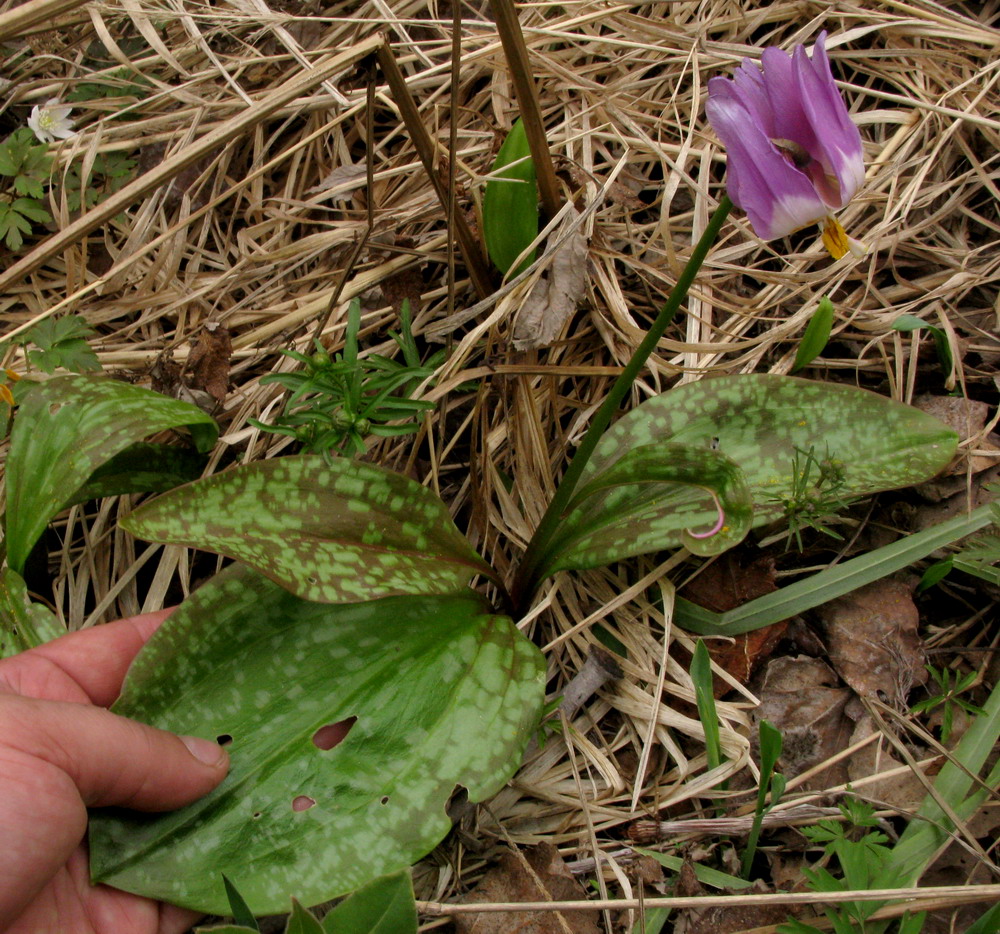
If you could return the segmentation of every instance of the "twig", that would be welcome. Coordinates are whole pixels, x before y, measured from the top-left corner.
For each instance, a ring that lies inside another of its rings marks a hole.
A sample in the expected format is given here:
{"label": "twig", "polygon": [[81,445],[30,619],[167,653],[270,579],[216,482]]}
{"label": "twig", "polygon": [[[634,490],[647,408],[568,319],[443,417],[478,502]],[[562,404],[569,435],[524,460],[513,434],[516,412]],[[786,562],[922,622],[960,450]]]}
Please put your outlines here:
{"label": "twig", "polygon": [[624,675],[620,665],[611,653],[597,645],[591,645],[585,662],[579,671],[566,686],[560,708],[568,720],[572,719],[583,705],[609,680],[620,678]]}
{"label": "twig", "polygon": [[491,0],[491,6],[507,62],[536,173],[537,182],[544,216],[547,221],[557,214],[561,206],[560,192],[542,119],[536,86],[532,76],[529,56],[515,8],[512,0]]}
{"label": "twig", "polygon": [[[449,197],[438,171],[435,147],[421,120],[418,108],[407,86],[403,75],[390,48],[384,44],[377,48],[378,59],[392,95],[419,157],[447,216]],[[486,298],[492,291],[489,274],[484,262],[479,245],[461,213],[454,213],[454,231],[474,288],[481,299]]]}
{"label": "twig", "polygon": [[[726,907],[819,904],[830,905],[843,902],[875,902],[905,899],[918,908],[923,900],[936,898],[947,899],[953,904],[1000,901],[1000,884],[973,886],[935,886],[894,889],[864,890],[848,890],[836,893],[822,892],[807,892],[746,895],[732,894],[716,897],[709,896],[691,897],[659,897],[643,899],[644,908],[703,908],[722,903]],[[417,901],[417,908],[420,913],[431,917],[488,912],[531,912],[544,911],[623,910],[640,908],[639,898],[627,899],[606,899],[539,902],[506,902],[451,904],[427,901]]]}

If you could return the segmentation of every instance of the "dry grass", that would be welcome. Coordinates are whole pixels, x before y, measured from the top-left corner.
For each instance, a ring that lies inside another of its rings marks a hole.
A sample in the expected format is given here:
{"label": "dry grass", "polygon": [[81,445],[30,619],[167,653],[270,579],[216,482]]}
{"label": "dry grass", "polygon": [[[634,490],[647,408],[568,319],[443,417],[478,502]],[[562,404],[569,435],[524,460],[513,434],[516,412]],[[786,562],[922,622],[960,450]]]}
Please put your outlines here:
{"label": "dry grass", "polygon": [[[317,328],[331,350],[342,342],[349,299],[362,297],[367,348],[389,353],[387,331],[398,320],[387,296],[407,287],[420,295],[414,331],[450,347],[449,359],[425,396],[441,403],[418,437],[386,440],[371,447],[371,460],[412,474],[439,491],[486,558],[509,576],[593,410],[658,309],[723,189],[724,155],[702,116],[706,80],[770,43],[788,47],[828,28],[834,68],[864,137],[868,182],[841,219],[871,249],[866,259],[830,262],[811,232],[784,243],[761,244],[737,212],[705,266],[684,316],[671,330],[633,392],[633,401],[712,372],[786,372],[819,295],[832,295],[838,314],[825,376],[871,386],[904,401],[933,380],[933,355],[920,338],[889,330],[899,313],[913,313],[946,330],[958,364],[955,383],[971,397],[996,403],[1000,262],[1000,9],[996,3],[870,2],[746,4],[723,0],[638,4],[590,1],[524,4],[520,16],[563,198],[577,203],[591,244],[588,300],[558,341],[544,350],[515,352],[510,338],[525,291],[548,257],[524,280],[479,298],[447,231],[448,206],[440,201],[386,86],[375,76],[371,191],[364,179],[370,54],[382,35],[402,68],[442,172],[453,146],[455,208],[476,232],[484,178],[517,111],[501,45],[485,2],[462,6],[461,62],[452,77],[452,8],[442,1],[126,0],[86,5],[35,0],[0,14],[8,87],[0,116],[3,134],[24,123],[30,106],[64,94],[93,71],[132,67],[150,83],[142,98],[95,102],[75,110],[80,132],[59,148],[58,170],[109,151],[137,157],[142,171],[117,194],[78,217],[57,201],[54,232],[0,271],[0,315],[10,336],[53,313],[78,313],[100,331],[93,345],[106,369],[142,384],[165,359],[183,365],[202,328],[213,322],[232,332],[231,391],[217,415],[224,434],[213,464],[275,456],[287,445],[247,424],[275,412],[279,394],[259,378],[290,365],[280,349],[308,350]],[[598,622],[627,646],[626,677],[591,701],[561,738],[537,753],[479,817],[479,832],[557,843],[568,860],[604,856],[601,895],[636,897],[618,839],[631,819],[646,814],[697,815],[711,788],[747,768],[753,694],[741,688],[719,705],[727,763],[708,774],[683,651],[691,640],[671,625],[673,565],[642,559],[616,568],[556,577],[522,627],[545,649],[555,686],[581,666]],[[127,505],[107,500],[96,513],[74,509],[58,528],[65,546],[51,555],[56,609],[70,629],[156,607],[193,587],[191,561],[176,549],[137,544],[114,527]],[[441,902],[467,891],[484,863],[455,839],[424,861],[416,875],[420,897]],[[5,364],[23,371],[21,353],[7,345]]]}

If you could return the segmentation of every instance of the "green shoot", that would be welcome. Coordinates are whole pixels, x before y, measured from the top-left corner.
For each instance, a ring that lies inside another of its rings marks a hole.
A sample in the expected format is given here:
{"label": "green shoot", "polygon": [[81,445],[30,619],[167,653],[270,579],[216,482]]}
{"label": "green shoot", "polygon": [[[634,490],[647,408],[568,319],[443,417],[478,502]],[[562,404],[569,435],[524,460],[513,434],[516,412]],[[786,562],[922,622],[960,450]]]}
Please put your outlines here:
{"label": "green shoot", "polygon": [[829,340],[834,319],[834,307],[829,298],[824,296],[820,301],[817,309],[813,314],[806,328],[796,353],[791,372],[794,373],[802,369],[814,360],[825,348]]}
{"label": "green shoot", "polygon": [[916,316],[908,314],[903,314],[896,318],[892,325],[892,329],[901,332],[911,332],[925,328],[932,336],[940,364],[946,378],[950,378],[953,368],[953,357],[947,334],[940,328],[931,325]]}
{"label": "green shoot", "polygon": [[[761,761],[760,768],[760,778],[753,822],[745,850],[741,860],[741,874],[744,879],[749,879],[750,873],[758,842],[764,817],[778,802],[786,787],[786,780],[783,775],[774,771],[782,752],[783,740],[781,732],[765,719],[759,723],[759,741]],[[766,802],[770,792],[770,803]]]}
{"label": "green shoot", "polygon": [[519,120],[514,123],[497,156],[491,178],[486,185],[483,202],[483,232],[488,254],[495,266],[505,274],[517,275],[528,267],[535,258],[533,251],[512,271],[513,264],[537,236],[539,215],[536,173],[523,122]]}
{"label": "green shoot", "polygon": [[709,770],[715,770],[724,760],[720,737],[720,730],[714,695],[710,655],[703,641],[699,639],[696,644],[690,667],[690,674],[694,687],[699,718],[704,728],[707,763]]}
{"label": "green shoot", "polygon": [[224,873],[222,878],[233,919],[238,924],[259,932],[260,929],[254,916],[239,891]]}
{"label": "green shoot", "polygon": [[976,671],[971,671],[961,676],[947,668],[937,669],[930,665],[925,666],[939,689],[939,693],[918,702],[910,708],[913,714],[927,713],[943,705],[940,742],[946,745],[950,738],[953,726],[953,717],[956,706],[972,715],[982,715],[984,710],[959,696],[972,687],[976,679]]}
{"label": "green shoot", "polygon": [[841,541],[842,536],[828,527],[825,519],[848,505],[842,494],[845,482],[842,464],[828,455],[821,460],[816,457],[814,446],[806,451],[796,447],[792,465],[792,487],[790,495],[772,499],[783,508],[788,525],[788,536],[794,538],[799,551],[804,550],[801,535],[803,529],[807,527]]}
{"label": "green shoot", "polygon": [[26,351],[28,363],[49,374],[60,368],[79,373],[101,371],[101,365],[96,355],[86,341],[96,333],[80,315],[69,315],[58,318],[50,317],[41,321],[22,335],[19,341],[22,345],[34,344],[38,349]]}
{"label": "green shoot", "polygon": [[916,588],[916,593],[921,593],[935,586],[949,574],[953,568],[954,564],[954,557],[950,556],[942,560],[935,562],[927,567],[922,576]]}
{"label": "green shoot", "polygon": [[405,360],[401,363],[380,355],[359,356],[360,304],[357,300],[350,307],[343,352],[332,358],[317,342],[315,353],[309,356],[293,351],[282,352],[302,364],[302,369],[294,373],[268,375],[261,383],[277,383],[291,393],[284,414],[270,426],[250,418],[251,423],[263,430],[296,438],[302,443],[304,452],[328,455],[346,450],[353,454],[364,453],[368,436],[395,436],[415,433],[420,427],[413,419],[435,406],[431,401],[411,399],[408,395],[419,382],[434,374],[445,352],[440,351],[422,364],[412,333],[409,305],[405,301],[401,315],[401,333],[390,332]]}
{"label": "green shoot", "polygon": [[994,584],[1000,584],[1000,568],[995,567],[1000,561],[1000,535],[996,531],[1000,526],[1000,505],[992,502],[989,506],[993,530],[984,533],[969,541],[964,548],[942,560],[934,563],[926,569],[917,587],[917,592],[923,592],[938,583],[953,570],[959,570]]}
{"label": "green shoot", "polygon": [[[813,891],[835,894],[842,891],[871,889],[878,874],[889,858],[888,837],[877,829],[878,824],[873,806],[848,796],[839,806],[845,821],[825,820],[801,830],[809,841],[824,848],[824,863],[836,858],[842,875],[838,878],[822,864],[803,871]],[[878,907],[876,902],[838,902],[835,907],[825,907],[824,911],[836,934],[858,934],[865,931],[865,922]],[[802,921],[793,920],[778,927],[779,934],[819,934],[819,929]]]}

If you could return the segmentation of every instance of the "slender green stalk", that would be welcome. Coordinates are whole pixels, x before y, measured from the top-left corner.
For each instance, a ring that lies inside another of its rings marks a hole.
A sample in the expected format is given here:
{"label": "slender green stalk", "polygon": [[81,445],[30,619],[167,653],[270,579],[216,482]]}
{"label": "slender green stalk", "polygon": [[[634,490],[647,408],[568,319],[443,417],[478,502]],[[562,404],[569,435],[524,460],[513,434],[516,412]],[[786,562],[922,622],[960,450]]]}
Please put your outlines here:
{"label": "slender green stalk", "polygon": [[723,195],[662,309],[592,420],[528,546],[517,572],[511,592],[517,607],[524,611],[538,583],[537,574],[550,540],[556,531],[584,469],[599,441],[653,350],[678,311],[733,205],[728,197]]}

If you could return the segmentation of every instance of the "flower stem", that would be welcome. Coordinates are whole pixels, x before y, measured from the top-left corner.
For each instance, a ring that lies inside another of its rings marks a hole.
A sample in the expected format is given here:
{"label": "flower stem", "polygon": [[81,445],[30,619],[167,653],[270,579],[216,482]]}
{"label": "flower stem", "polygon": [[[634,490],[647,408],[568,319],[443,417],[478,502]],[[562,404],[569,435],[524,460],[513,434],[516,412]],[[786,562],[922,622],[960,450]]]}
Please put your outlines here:
{"label": "flower stem", "polygon": [[512,595],[516,606],[523,612],[539,582],[538,575],[541,563],[547,556],[547,548],[556,531],[584,469],[598,443],[647,360],[676,314],[715,240],[732,206],[728,197],[723,196],[693,250],[689,259],[656,319],[613,385],[611,390],[594,416],[527,548],[513,582]]}

